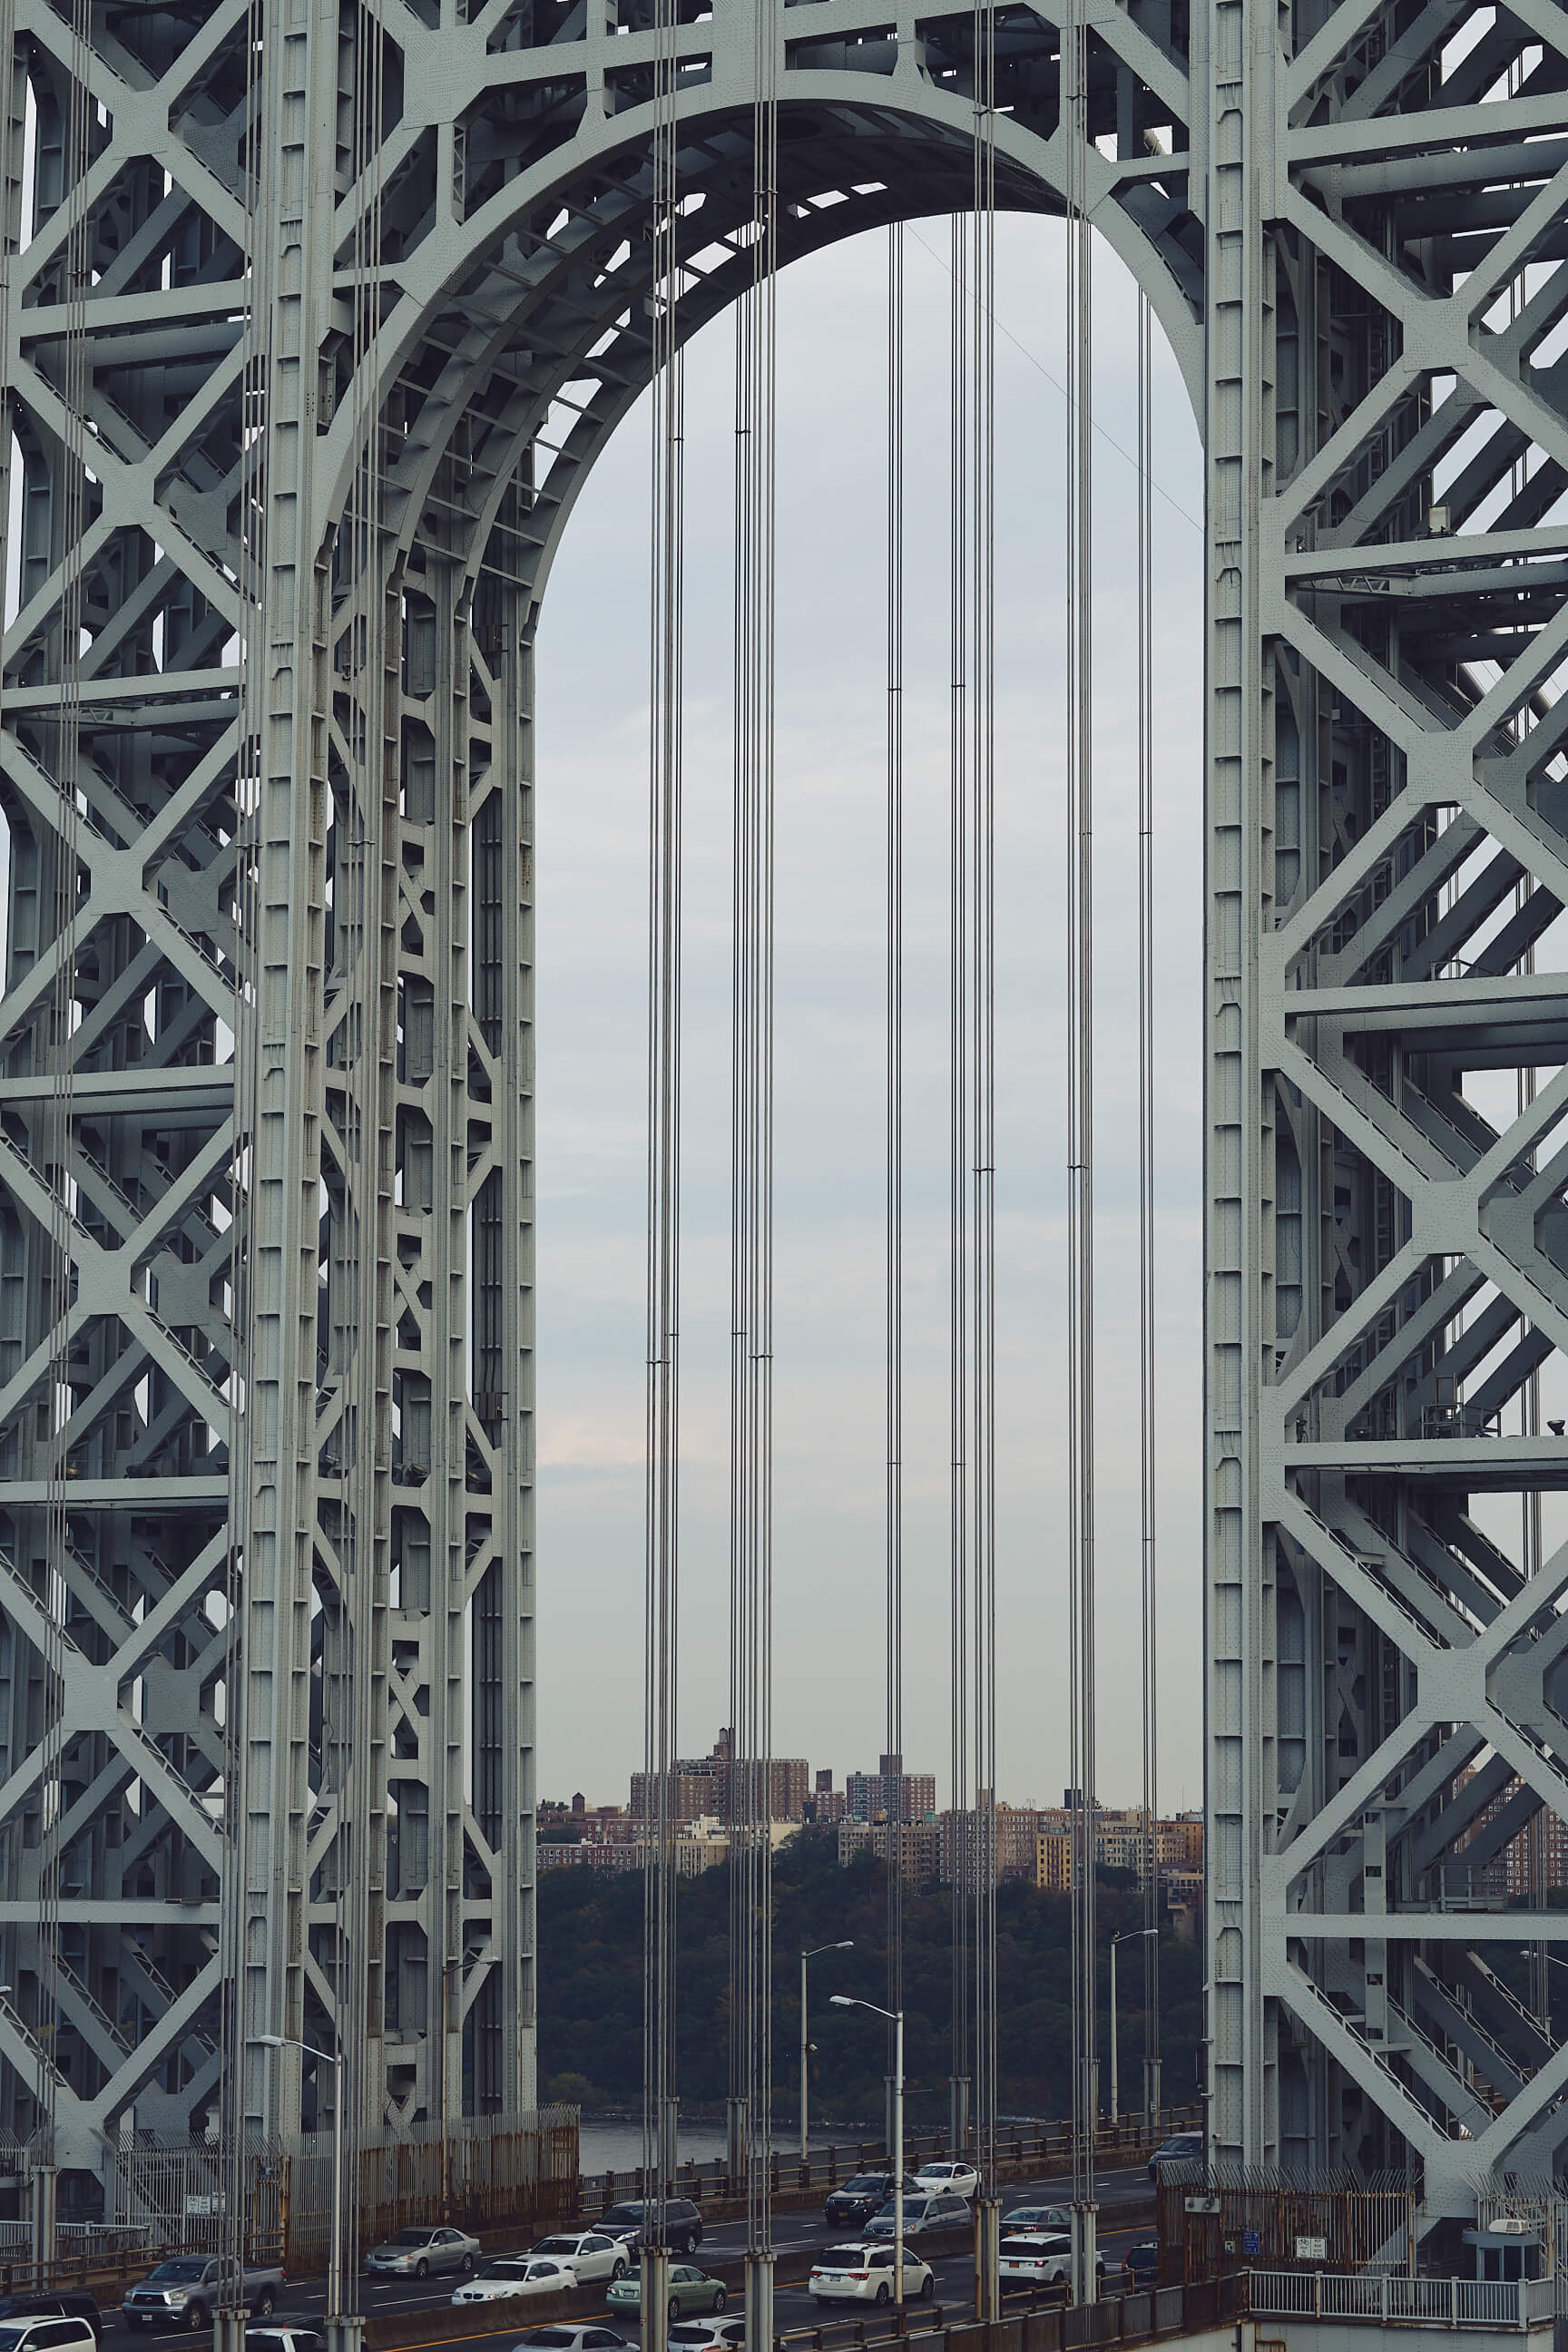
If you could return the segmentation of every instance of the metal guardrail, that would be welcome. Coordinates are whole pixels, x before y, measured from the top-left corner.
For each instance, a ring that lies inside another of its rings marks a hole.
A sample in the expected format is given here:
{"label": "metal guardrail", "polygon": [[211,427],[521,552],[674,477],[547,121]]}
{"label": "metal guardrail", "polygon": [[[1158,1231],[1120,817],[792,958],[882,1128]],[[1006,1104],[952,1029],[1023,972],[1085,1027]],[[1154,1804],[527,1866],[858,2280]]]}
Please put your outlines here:
{"label": "metal guardrail", "polygon": [[1333,2322],[1362,2322],[1381,2326],[1412,2325],[1524,2332],[1531,2326],[1552,2324],[1555,2315],[1555,2280],[1481,2281],[1363,2273],[1344,2274],[1315,2272],[1251,2272],[1247,2273],[1248,2307],[1254,2317],[1308,2317]]}
{"label": "metal guardrail", "polygon": [[[772,2194],[826,2192],[859,2172],[886,2169],[885,2144],[879,2139],[810,2150],[805,2163],[777,2151],[772,2160]],[[1074,2145],[1070,2123],[1052,2122],[997,2135],[997,2167],[1002,2179],[1016,2179],[1070,2167]],[[1097,2165],[1142,2161],[1171,2134],[1201,2127],[1203,2111],[1194,2105],[1165,2109],[1152,2135],[1141,2116],[1099,2126],[1096,2141]],[[672,2181],[672,2192],[698,2203],[721,2202],[744,2194],[744,2182],[731,2183],[724,2158],[679,2165]],[[584,2221],[595,2220],[612,2204],[642,2197],[645,2175],[641,2168],[582,2176],[580,2209]],[[953,2154],[943,2136],[933,2135],[908,2138],[905,2148],[906,2177],[923,2163]]]}

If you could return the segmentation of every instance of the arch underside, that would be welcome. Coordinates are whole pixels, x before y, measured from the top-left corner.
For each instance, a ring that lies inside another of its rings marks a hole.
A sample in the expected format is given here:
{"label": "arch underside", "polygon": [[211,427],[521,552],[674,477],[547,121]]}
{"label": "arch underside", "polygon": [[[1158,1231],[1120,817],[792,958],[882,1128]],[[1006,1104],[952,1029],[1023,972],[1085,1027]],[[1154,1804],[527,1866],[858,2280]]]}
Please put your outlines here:
{"label": "arch underside", "polygon": [[[0,788],[13,841],[0,1074],[0,2126],[33,2121],[39,1872],[58,1851],[63,1924],[54,2103],[76,2168],[116,2118],[198,2125],[217,2091],[218,1886],[236,1851],[224,1800],[234,1366],[243,1363],[247,2032],[342,2034],[366,2124],[511,2109],[532,2100],[531,646],[548,569],[578,487],[647,379],[652,35],[640,0],[385,0],[377,135],[361,150],[355,57],[371,58],[376,11],[277,0],[258,86],[247,82],[242,0],[210,8],[93,8],[86,155],[71,155],[69,25],[47,0],[15,0],[1,312],[11,541]],[[1440,2204],[1465,2172],[1549,2168],[1568,2129],[1558,2031],[1471,1918],[1568,1810],[1557,1682],[1565,1560],[1526,1543],[1529,1501],[1568,1480],[1552,1433],[1517,1434],[1531,1377],[1568,1345],[1558,1139],[1564,1014],[1552,923],[1568,898],[1561,724],[1564,33],[1554,11],[1299,2],[1275,57],[1245,37],[1238,0],[1095,13],[1085,160],[1095,221],[1150,290],[1205,434],[1208,505],[1207,1401],[1212,2093],[1216,2149],[1248,2160],[1402,2168],[1413,2154]],[[967,6],[880,14],[832,0],[782,10],[781,255],[788,262],[889,219],[966,206],[973,190]],[[733,299],[749,268],[751,16],[681,13],[679,311],[691,333]],[[1065,163],[1048,8],[999,16],[999,202],[1059,211]],[[331,2093],[253,2053],[246,2112],[264,2126],[322,2116]],[[53,1752],[50,1596],[64,1589],[62,1831],[41,1845]],[[47,1345],[68,1164],[73,1350],[63,1381]],[[60,722],[65,619],[80,576],[79,733]],[[87,257],[86,362],[64,335],[72,226]],[[265,409],[242,401],[247,307],[270,358]],[[237,1156],[233,1034],[255,1048]],[[47,1534],[50,1478],[68,1473],[68,1548]],[[1536,1108],[1510,1109],[1493,1078],[1540,1074]],[[235,647],[249,629],[255,698],[244,711]]]}

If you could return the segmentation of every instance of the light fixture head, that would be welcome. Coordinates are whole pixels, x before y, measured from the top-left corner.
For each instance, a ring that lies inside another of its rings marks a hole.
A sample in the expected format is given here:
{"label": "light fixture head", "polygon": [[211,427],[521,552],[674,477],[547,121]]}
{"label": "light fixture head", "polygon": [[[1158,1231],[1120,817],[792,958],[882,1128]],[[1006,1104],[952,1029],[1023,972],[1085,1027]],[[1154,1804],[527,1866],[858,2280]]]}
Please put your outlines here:
{"label": "light fixture head", "polygon": [[830,2005],[840,2006],[857,2006],[860,2004],[851,1998],[841,1994],[834,1994],[829,1997]]}

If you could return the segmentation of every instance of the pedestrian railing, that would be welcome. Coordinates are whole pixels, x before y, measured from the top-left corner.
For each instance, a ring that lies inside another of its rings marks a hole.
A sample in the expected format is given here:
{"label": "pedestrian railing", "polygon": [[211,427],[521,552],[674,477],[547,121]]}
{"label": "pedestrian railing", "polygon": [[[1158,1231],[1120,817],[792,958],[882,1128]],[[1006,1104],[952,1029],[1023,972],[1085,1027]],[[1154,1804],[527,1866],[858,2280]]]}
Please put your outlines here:
{"label": "pedestrian railing", "polygon": [[1555,2313],[1556,2283],[1553,2279],[1496,2281],[1314,2272],[1254,2272],[1247,2273],[1248,2309],[1255,2317],[1308,2317],[1338,2322],[1362,2322],[1381,2326],[1412,2325],[1524,2332],[1531,2326],[1551,2323]]}

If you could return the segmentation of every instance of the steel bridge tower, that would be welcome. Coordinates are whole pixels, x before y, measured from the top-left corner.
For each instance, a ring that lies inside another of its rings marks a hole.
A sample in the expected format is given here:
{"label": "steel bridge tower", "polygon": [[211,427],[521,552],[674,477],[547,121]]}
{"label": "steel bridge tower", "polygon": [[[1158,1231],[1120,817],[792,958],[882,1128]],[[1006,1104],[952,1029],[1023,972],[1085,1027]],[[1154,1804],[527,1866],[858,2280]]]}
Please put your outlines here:
{"label": "steel bridge tower", "polygon": [[[83,2176],[123,2124],[198,2129],[218,2094],[225,1971],[236,1972],[245,2114],[273,2129],[327,2114],[332,2081],[254,2042],[265,2032],[342,2048],[366,2126],[533,2103],[532,641],[551,562],[585,471],[648,377],[652,0],[0,0],[0,374],[7,594],[0,762],[9,845],[0,1059],[0,2125],[53,2117],[61,2165]],[[1568,1013],[1556,920],[1568,898],[1568,16],[1551,0],[1095,0],[1087,182],[1095,222],[1150,291],[1200,418],[1207,463],[1206,1395],[1211,2123],[1215,2153],[1256,2163],[1420,2167],[1431,2211],[1458,2210],[1477,2171],[1548,2171],[1568,2130],[1568,1986],[1549,2008],[1518,1951],[1568,1931],[1568,1912],[1493,1914],[1521,1832],[1535,1838],[1537,1889],[1568,1799],[1566,1444],[1536,1412],[1568,1406]],[[688,331],[743,283],[757,7],[780,51],[784,258],[971,194],[972,0],[689,0],[678,35]],[[999,9],[998,201],[1058,213],[1067,182],[1056,0]]]}

